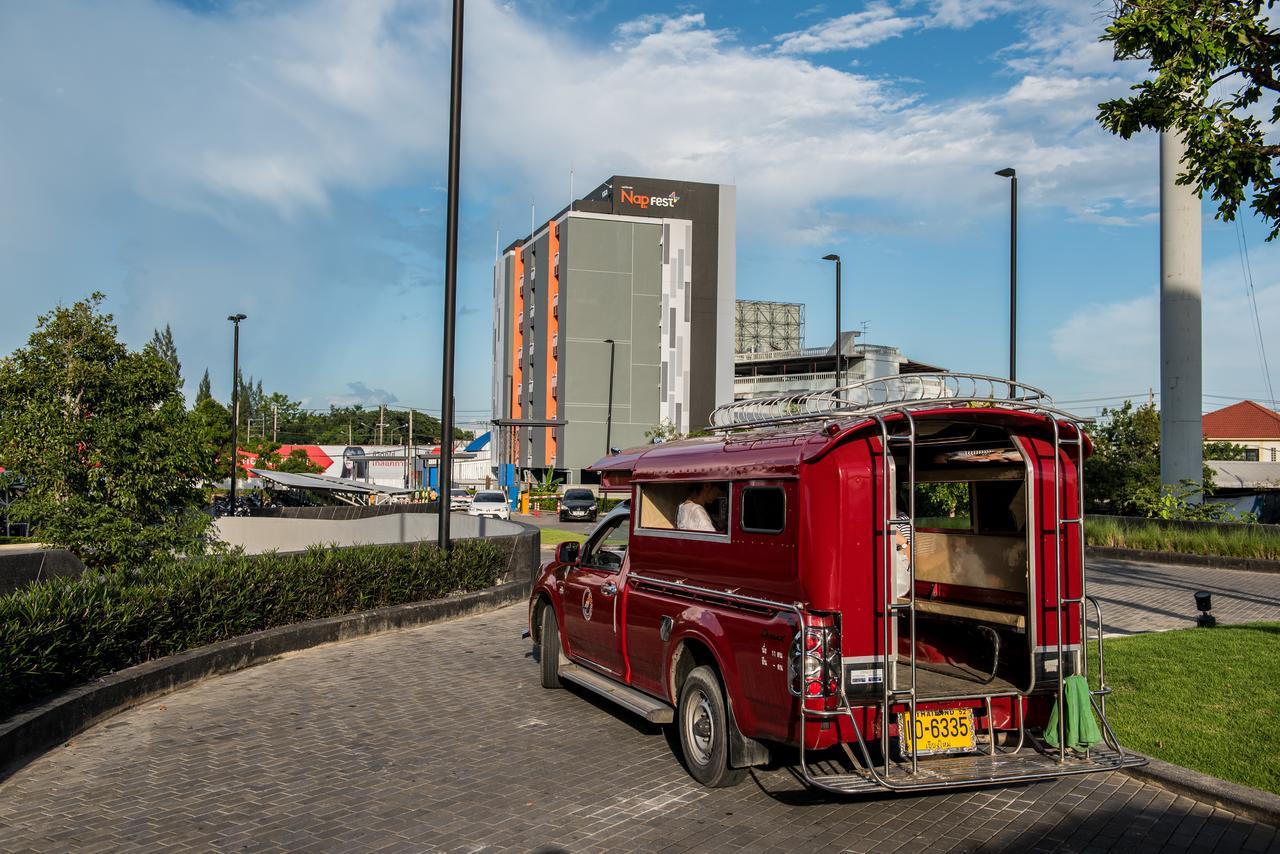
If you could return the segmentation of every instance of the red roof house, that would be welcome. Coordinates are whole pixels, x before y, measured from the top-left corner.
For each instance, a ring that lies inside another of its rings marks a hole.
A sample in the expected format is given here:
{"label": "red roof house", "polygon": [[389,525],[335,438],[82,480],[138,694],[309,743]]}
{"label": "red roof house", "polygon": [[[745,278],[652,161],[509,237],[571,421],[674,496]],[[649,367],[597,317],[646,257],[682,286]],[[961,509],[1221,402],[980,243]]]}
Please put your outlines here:
{"label": "red roof house", "polygon": [[1246,400],[1204,415],[1202,420],[1204,439],[1209,440],[1237,440],[1242,439],[1265,440],[1280,440],[1280,414],[1254,402]]}
{"label": "red roof house", "polygon": [[1229,441],[1246,447],[1245,460],[1276,461],[1280,453],[1280,414],[1254,402],[1246,400],[1206,414],[1202,418],[1202,430],[1205,441]]}

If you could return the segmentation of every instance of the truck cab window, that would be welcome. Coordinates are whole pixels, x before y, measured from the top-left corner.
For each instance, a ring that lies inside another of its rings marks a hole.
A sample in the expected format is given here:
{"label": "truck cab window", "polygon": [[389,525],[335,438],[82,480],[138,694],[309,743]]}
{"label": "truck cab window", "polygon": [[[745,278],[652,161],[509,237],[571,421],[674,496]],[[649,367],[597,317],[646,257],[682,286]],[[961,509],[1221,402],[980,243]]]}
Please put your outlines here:
{"label": "truck cab window", "polygon": [[630,527],[629,523],[630,517],[626,515],[620,515],[611,520],[607,520],[604,524],[591,538],[584,547],[580,565],[604,569],[615,569],[621,567],[628,545]]}
{"label": "truck cab window", "polygon": [[729,507],[729,483],[721,481],[645,483],[640,490],[640,506],[639,527],[648,530],[684,531],[694,533],[723,534],[728,531]]}
{"label": "truck cab window", "polygon": [[743,531],[752,533],[775,534],[781,533],[785,527],[786,503],[784,490],[780,487],[745,487],[742,491],[742,507],[740,523]]}

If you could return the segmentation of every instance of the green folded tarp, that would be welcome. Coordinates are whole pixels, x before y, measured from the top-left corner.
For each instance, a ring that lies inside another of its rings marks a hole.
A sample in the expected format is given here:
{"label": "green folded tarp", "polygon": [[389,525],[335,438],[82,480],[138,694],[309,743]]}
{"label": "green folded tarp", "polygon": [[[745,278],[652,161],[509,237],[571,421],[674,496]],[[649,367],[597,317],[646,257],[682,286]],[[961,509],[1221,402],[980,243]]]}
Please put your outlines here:
{"label": "green folded tarp", "polygon": [[1065,705],[1066,710],[1064,727],[1066,746],[1074,751],[1084,751],[1090,746],[1102,741],[1102,736],[1092,710],[1088,685],[1084,677],[1079,675],[1071,675],[1064,680],[1064,701],[1055,703],[1045,730],[1045,741],[1052,747],[1058,747],[1060,706]]}

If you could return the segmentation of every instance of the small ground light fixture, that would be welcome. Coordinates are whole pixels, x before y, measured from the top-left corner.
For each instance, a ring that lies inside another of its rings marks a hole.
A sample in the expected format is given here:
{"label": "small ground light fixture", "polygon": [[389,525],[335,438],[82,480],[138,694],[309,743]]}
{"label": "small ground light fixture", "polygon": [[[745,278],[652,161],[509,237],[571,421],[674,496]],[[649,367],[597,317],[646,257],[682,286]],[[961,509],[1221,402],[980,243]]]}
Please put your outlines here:
{"label": "small ground light fixture", "polygon": [[1198,591],[1193,594],[1195,602],[1196,608],[1201,612],[1197,619],[1197,627],[1216,627],[1216,619],[1210,612],[1212,608],[1212,602],[1211,593],[1204,591]]}

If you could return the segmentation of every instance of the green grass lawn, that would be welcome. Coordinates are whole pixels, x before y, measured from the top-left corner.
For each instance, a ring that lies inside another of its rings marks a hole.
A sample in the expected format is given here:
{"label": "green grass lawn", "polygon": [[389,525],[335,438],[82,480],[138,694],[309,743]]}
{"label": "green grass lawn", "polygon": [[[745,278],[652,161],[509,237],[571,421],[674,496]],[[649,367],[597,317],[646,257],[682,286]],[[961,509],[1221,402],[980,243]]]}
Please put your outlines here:
{"label": "green grass lawn", "polygon": [[557,545],[563,542],[582,542],[586,539],[583,534],[552,528],[543,528],[541,531],[541,545]]}
{"label": "green grass lawn", "polygon": [[1228,528],[1183,529],[1162,527],[1154,523],[1128,522],[1092,517],[1085,523],[1087,545],[1206,555],[1215,555],[1259,559],[1280,559],[1280,527],[1269,525],[1253,525]]}
{"label": "green grass lawn", "polygon": [[1242,625],[1155,633],[1106,641],[1106,676],[1113,691],[1107,702],[1107,717],[1124,746],[1163,760],[1235,782],[1280,794],[1280,622],[1264,622]]}

